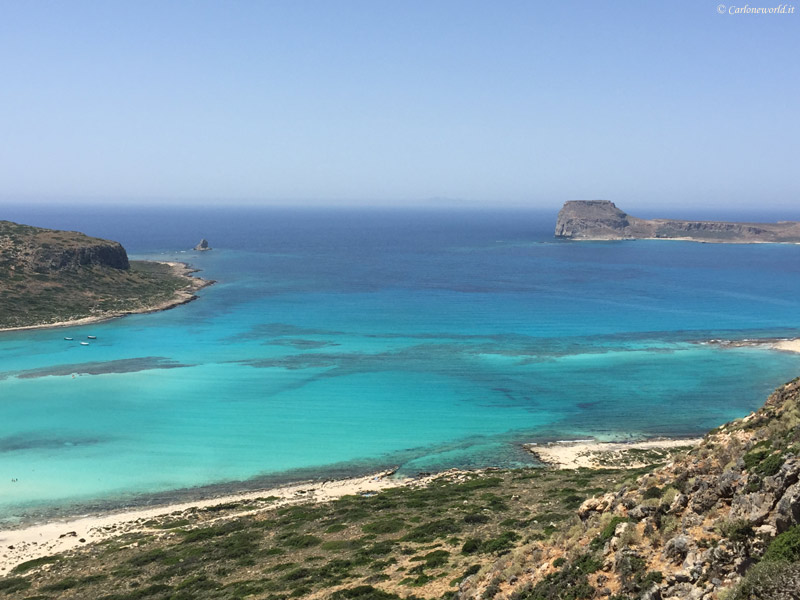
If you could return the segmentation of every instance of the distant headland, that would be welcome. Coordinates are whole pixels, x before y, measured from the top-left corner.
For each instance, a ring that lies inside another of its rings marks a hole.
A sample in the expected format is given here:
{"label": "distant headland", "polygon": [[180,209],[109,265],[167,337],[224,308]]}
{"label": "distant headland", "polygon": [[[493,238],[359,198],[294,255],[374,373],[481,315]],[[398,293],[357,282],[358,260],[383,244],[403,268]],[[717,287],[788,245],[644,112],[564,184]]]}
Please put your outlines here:
{"label": "distant headland", "polygon": [[182,262],[130,261],[123,246],[117,242],[91,237],[79,232],[46,229],[0,220],[0,330],[63,326],[89,323],[129,314],[164,310],[195,299],[195,292],[213,282],[190,276],[194,271]]}
{"label": "distant headland", "polygon": [[579,240],[669,239],[721,243],[800,243],[800,222],[784,221],[773,223],[751,223],[662,219],[641,219],[627,214],[610,201],[604,200],[566,201],[557,218],[554,236]]}

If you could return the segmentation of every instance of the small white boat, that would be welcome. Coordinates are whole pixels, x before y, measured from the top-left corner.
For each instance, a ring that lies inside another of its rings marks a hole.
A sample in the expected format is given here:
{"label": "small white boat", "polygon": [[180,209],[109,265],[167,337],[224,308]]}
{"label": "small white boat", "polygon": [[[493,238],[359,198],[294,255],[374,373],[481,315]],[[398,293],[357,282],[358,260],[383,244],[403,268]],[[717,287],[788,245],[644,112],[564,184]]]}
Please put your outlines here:
{"label": "small white boat", "polygon": [[93,339],[91,340],[97,339],[96,336],[90,335],[87,336],[88,339]]}
{"label": "small white boat", "polygon": [[87,342],[82,342],[84,341],[80,342],[80,345],[87,346],[90,344]]}
{"label": "small white boat", "polygon": [[74,339],[71,337],[64,337],[64,340],[71,341]]}

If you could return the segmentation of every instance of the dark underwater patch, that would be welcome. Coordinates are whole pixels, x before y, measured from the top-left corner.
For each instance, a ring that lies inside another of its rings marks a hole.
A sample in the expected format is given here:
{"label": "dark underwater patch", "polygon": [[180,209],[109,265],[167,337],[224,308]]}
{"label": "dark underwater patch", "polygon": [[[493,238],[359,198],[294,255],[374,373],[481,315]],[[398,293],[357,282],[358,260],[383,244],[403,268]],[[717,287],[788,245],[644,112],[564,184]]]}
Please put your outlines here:
{"label": "dark underwater patch", "polygon": [[129,373],[157,369],[170,369],[188,367],[195,365],[184,364],[165,357],[139,357],[135,358],[60,365],[55,365],[51,367],[40,368],[0,374],[0,379],[12,376],[22,379],[31,379],[49,376],[94,375],[117,373]]}
{"label": "dark underwater patch", "polygon": [[16,435],[0,438],[0,453],[5,453],[24,450],[45,449],[61,449],[70,447],[98,445],[109,440],[96,437],[44,437],[40,435],[31,436],[27,434],[18,434]]}

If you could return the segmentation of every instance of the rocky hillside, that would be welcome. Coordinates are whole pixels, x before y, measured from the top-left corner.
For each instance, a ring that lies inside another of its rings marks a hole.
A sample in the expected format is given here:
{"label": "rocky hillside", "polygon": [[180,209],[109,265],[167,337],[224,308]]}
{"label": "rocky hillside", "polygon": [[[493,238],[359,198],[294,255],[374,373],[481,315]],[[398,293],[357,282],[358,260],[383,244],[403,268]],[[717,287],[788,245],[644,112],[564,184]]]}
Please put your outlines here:
{"label": "rocky hillside", "polygon": [[133,312],[161,309],[193,298],[192,292],[202,286],[204,281],[181,274],[181,269],[166,264],[145,262],[129,262],[125,249],[117,242],[90,237],[78,232],[50,230],[0,220],[0,329],[7,328],[38,326],[90,318],[105,318]]}
{"label": "rocky hillside", "polygon": [[623,599],[766,599],[800,598],[800,381],[796,380],[776,390],[760,411],[708,433],[703,442],[686,456],[641,477],[634,483],[584,501],[573,520],[550,540],[517,549],[482,576],[463,581],[458,598],[533,600],[598,598]]}
{"label": "rocky hillside", "polygon": [[88,266],[108,267],[122,270],[129,269],[129,263],[126,251],[119,243],[87,236],[78,232],[52,230],[13,223],[9,221],[0,221],[0,277],[7,277],[21,273],[45,273],[64,270],[73,270]]}
{"label": "rocky hillside", "polygon": [[639,239],[659,238],[668,239],[685,239],[697,241],[738,243],[755,242],[800,242],[800,222],[760,223],[742,223],[661,219],[646,220],[634,217],[617,208],[613,202],[602,200],[586,201],[567,201],[558,215],[555,231],[557,237],[588,240]]}

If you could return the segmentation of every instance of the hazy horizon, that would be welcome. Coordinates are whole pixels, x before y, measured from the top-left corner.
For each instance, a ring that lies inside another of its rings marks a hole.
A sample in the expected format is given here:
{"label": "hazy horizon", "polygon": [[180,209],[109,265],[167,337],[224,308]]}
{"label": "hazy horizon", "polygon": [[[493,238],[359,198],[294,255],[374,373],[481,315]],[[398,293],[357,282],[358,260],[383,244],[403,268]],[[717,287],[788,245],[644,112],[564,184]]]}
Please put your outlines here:
{"label": "hazy horizon", "polygon": [[570,199],[609,199],[631,214],[698,209],[791,211],[800,193],[796,164],[800,126],[796,100],[800,95],[798,14],[753,15],[724,13],[717,2],[533,4],[449,1],[391,4],[346,0],[336,2],[118,3],[107,5],[78,1],[67,4],[2,2],[0,65],[4,74],[0,105],[0,203],[72,204],[299,205],[557,208]]}

